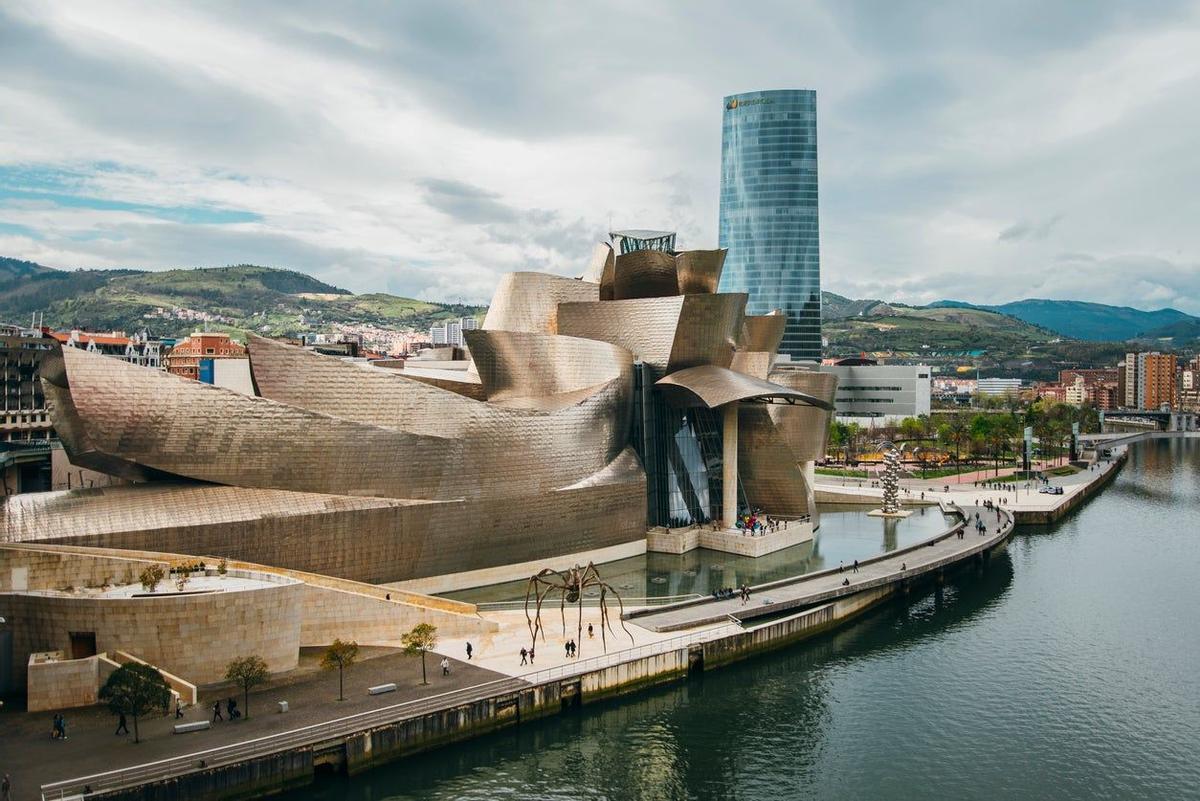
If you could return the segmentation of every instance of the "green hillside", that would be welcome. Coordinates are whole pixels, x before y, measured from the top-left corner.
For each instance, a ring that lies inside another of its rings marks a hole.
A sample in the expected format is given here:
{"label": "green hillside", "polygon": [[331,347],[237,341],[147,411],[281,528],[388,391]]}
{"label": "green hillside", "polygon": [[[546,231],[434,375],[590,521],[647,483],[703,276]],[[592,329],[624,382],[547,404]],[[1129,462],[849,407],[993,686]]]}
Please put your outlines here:
{"label": "green hillside", "polygon": [[973,305],[958,301],[938,301],[930,306],[984,309],[1008,315],[1076,339],[1095,341],[1124,341],[1176,323],[1200,323],[1198,319],[1172,308],[1147,311],[1133,308],[1070,300],[1025,299],[994,306]]}
{"label": "green hillside", "polygon": [[1033,346],[1043,345],[1057,338],[1056,334],[1008,316],[978,309],[958,308],[920,308],[883,304],[886,314],[826,320],[823,327],[824,336],[828,339],[830,355],[846,355],[864,351],[945,352],[967,352],[981,350],[1015,357],[1028,353]]}
{"label": "green hillside", "polygon": [[441,319],[480,314],[481,307],[454,304],[445,305],[382,294],[356,295],[298,272],[250,265],[203,269],[182,269],[153,272],[126,270],[85,270],[64,272],[28,262],[0,261],[0,321],[26,321],[33,312],[44,313],[44,323],[50,327],[133,331],[147,328],[158,336],[181,336],[205,325],[215,328],[254,331],[271,335],[293,336],[337,323],[364,324],[391,329],[423,329]]}

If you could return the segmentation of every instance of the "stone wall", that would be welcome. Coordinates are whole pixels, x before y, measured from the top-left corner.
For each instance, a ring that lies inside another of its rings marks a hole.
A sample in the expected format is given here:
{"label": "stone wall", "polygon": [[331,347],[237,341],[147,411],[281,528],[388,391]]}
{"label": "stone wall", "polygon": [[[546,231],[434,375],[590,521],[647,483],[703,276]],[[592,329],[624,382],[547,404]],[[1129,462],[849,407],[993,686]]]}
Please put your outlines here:
{"label": "stone wall", "polygon": [[167,566],[164,560],[124,558],[75,554],[67,552],[20,547],[0,547],[0,592],[36,590],[60,590],[70,587],[96,587],[137,583],[139,574],[147,565],[155,562]]}
{"label": "stone wall", "polygon": [[125,651],[199,685],[222,680],[227,663],[235,657],[252,654],[262,656],[272,673],[292,669],[298,664],[303,584],[282,580],[274,585],[236,591],[177,595],[164,593],[151,597],[101,597],[86,595],[0,593],[0,616],[5,617],[13,635],[13,677],[18,684],[25,683],[26,661],[31,652],[61,650],[70,653],[71,632],[94,632],[97,652]]}
{"label": "stone wall", "polygon": [[99,683],[98,657],[94,656],[83,659],[55,659],[39,660],[32,658],[28,662],[27,685],[27,711],[32,712],[92,705],[96,703]]}

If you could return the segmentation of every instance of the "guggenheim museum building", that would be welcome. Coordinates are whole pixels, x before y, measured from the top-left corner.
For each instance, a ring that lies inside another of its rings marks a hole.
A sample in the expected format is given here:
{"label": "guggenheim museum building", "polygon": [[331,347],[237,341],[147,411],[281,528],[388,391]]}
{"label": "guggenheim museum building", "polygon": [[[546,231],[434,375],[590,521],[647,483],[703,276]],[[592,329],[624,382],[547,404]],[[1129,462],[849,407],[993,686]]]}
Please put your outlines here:
{"label": "guggenheim museum building", "polygon": [[718,291],[725,250],[675,251],[674,240],[638,231],[599,246],[579,279],[524,271],[503,276],[480,330],[465,332],[472,366],[452,378],[373,366],[254,336],[248,342],[253,397],[72,348],[59,348],[45,358],[40,372],[55,427],[73,464],[123,478],[118,486],[12,496],[0,504],[0,539],[225,557],[377,584],[455,574],[483,578],[506,566],[559,566],[574,558],[600,560],[644,541],[651,527],[732,526],[737,515],[758,508],[777,518],[815,518],[810,465],[824,449],[835,379],[777,356],[787,320],[784,314],[746,315],[747,294]]}

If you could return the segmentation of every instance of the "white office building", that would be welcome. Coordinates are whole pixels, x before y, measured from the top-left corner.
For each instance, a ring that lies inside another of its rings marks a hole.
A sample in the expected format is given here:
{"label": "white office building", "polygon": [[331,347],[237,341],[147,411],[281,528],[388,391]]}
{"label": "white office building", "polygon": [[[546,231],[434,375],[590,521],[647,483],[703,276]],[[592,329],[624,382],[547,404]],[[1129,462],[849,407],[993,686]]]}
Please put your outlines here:
{"label": "white office building", "polygon": [[977,390],[980,395],[1000,396],[1009,395],[1015,395],[1019,394],[1022,384],[1021,379],[1017,378],[979,378],[977,385]]}
{"label": "white office building", "polygon": [[854,363],[818,366],[819,371],[837,375],[838,383],[835,398],[835,414],[839,420],[869,425],[887,425],[904,418],[931,414],[931,368],[926,365],[886,365]]}

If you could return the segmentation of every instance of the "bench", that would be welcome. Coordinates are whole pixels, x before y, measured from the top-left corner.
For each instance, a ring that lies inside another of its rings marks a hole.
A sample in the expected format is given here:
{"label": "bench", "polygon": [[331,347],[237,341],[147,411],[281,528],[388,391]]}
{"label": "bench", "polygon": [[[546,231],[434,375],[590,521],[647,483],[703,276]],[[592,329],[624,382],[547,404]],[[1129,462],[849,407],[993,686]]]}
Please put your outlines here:
{"label": "bench", "polygon": [[397,687],[396,683],[388,683],[371,687],[368,688],[368,695],[377,695],[396,691]]}
{"label": "bench", "polygon": [[174,725],[174,733],[179,734],[211,729],[211,721],[205,720],[181,724]]}

